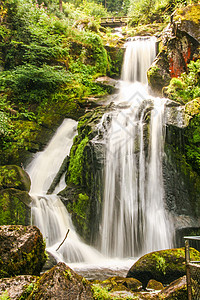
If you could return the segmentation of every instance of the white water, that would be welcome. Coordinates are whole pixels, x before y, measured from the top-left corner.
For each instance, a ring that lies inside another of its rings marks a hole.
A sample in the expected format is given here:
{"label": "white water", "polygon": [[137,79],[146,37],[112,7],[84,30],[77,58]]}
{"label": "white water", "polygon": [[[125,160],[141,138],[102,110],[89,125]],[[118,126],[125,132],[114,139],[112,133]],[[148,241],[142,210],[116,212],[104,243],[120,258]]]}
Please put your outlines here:
{"label": "white water", "polygon": [[[104,255],[112,257],[129,257],[141,255],[150,251],[168,248],[172,247],[172,228],[164,207],[164,196],[162,172],[162,165],[164,134],[164,111],[165,99],[155,98],[148,95],[146,86],[142,84],[146,82],[146,72],[152,61],[152,48],[155,43],[154,41],[145,39],[142,41],[137,39],[134,41],[128,42],[125,57],[123,71],[123,81],[118,103],[124,101],[126,104],[125,108],[116,110],[112,115],[112,121],[109,129],[105,136],[106,143],[105,182],[103,214],[101,228],[101,250]],[[151,109],[151,116],[150,129],[146,136],[150,138],[145,140],[145,133],[148,129],[145,120],[146,115],[148,115]],[[133,70],[133,66],[136,66],[136,70]]]}
{"label": "white water", "polygon": [[[32,181],[31,195],[33,199],[32,206],[32,223],[39,227],[45,237],[48,249],[59,261],[72,262],[71,266],[76,270],[89,267],[90,269],[106,267],[116,270],[123,265],[126,270],[133,264],[133,260],[125,260],[121,263],[117,260],[112,260],[109,258],[128,258],[137,256],[152,250],[168,248],[172,245],[171,229],[164,206],[164,197],[162,173],[164,110],[164,100],[148,96],[146,85],[146,72],[155,55],[155,41],[147,39],[142,40],[138,38],[134,41],[128,42],[123,69],[123,80],[119,97],[116,102],[118,103],[124,102],[125,109],[117,108],[112,116],[112,121],[108,133],[105,137],[107,148],[105,172],[105,184],[103,214],[101,228],[101,239],[100,252],[82,242],[80,238],[76,233],[67,210],[57,195],[45,195],[64,159],[69,153],[76,130],[76,122],[72,120],[65,120],[56,133],[45,150],[37,155],[27,169]],[[147,130],[145,119],[151,111],[152,115],[148,142],[144,139],[144,135]],[[65,242],[57,252],[56,250],[69,228],[70,232]],[[64,178],[56,189],[55,193],[64,188]],[[106,115],[99,126],[103,125]],[[137,71],[132,71],[137,65]],[[143,99],[151,99],[146,101]]]}
{"label": "white water", "polygon": [[[69,153],[73,142],[73,138],[76,133],[76,122],[70,119],[68,119],[63,121],[62,125],[58,129],[54,136],[44,151],[37,154],[31,163],[26,169],[30,176],[32,184],[30,192],[33,200],[32,203],[32,223],[38,227],[46,240],[47,248],[59,261],[74,262],[92,262],[99,258],[99,253],[94,249],[83,243],[75,232],[71,219],[64,205],[57,195],[47,195],[46,193],[59,169],[64,159]],[[67,240],[60,248],[57,252],[56,250],[64,238],[68,229],[70,230]],[[62,189],[65,187],[61,184],[59,188]]]}

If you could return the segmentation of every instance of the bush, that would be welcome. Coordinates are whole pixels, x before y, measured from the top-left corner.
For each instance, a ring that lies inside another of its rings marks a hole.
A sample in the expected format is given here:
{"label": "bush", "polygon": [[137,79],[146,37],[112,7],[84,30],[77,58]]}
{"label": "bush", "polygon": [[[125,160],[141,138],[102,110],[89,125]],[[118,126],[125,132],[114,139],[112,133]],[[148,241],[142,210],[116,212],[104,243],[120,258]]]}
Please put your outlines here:
{"label": "bush", "polygon": [[171,99],[179,102],[183,104],[184,104],[198,97],[200,97],[200,60],[195,61],[197,62],[191,61],[188,65],[188,74],[184,73],[178,78],[172,78],[170,83],[166,90],[165,94]]}

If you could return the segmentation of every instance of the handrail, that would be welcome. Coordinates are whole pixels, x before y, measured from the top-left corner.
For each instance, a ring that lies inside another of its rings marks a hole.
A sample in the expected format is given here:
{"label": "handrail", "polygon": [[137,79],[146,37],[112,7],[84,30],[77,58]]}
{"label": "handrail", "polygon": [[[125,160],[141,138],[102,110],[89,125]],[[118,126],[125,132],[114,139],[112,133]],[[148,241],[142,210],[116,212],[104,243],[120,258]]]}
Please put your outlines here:
{"label": "handrail", "polygon": [[[200,261],[190,261],[190,255],[189,244],[189,240],[193,240],[200,241],[200,236],[186,236],[184,237],[185,241],[185,252],[186,270],[187,286],[188,296],[188,300],[192,300],[192,288],[191,281],[190,266],[192,266],[192,264],[200,264]],[[200,268],[200,265],[199,266]]]}

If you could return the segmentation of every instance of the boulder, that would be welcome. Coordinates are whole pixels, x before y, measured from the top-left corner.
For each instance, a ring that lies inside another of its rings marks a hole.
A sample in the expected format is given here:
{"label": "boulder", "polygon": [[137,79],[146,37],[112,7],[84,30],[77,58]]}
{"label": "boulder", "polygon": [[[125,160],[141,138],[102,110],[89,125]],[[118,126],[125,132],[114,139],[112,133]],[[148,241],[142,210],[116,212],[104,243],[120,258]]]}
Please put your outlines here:
{"label": "boulder", "polygon": [[162,290],[164,288],[162,283],[157,281],[153,279],[152,279],[148,282],[147,286],[147,290]]}
{"label": "boulder", "polygon": [[12,225],[6,226],[0,226],[0,278],[9,277],[17,275],[39,275],[42,268],[46,260],[45,246],[42,235],[38,228],[35,226],[30,226]]}
{"label": "boulder", "polygon": [[187,289],[186,276],[184,276],[172,282],[169,286],[162,290],[159,294],[161,296],[161,300],[163,298],[169,300],[175,300],[173,299],[180,300],[187,300],[188,298]]}
{"label": "boulder", "polygon": [[142,287],[142,283],[138,280],[134,278],[126,278],[117,276],[115,277],[111,277],[103,281],[97,281],[99,280],[94,281],[95,286],[96,284],[103,288],[105,288],[110,292],[128,290],[126,291],[130,290],[134,292],[138,292],[141,291]]}
{"label": "boulder", "polygon": [[54,267],[48,271],[43,274],[38,281],[36,286],[28,298],[29,299],[33,299],[37,300],[42,299],[66,299],[75,300],[75,299],[86,300],[93,299],[93,295],[89,281],[83,277],[78,275],[71,269],[63,263],[59,263]]}
{"label": "boulder", "polygon": [[[135,278],[142,282],[144,289],[147,285],[150,279],[154,279],[164,284],[168,284],[177,279],[185,275],[186,271],[185,270],[185,249],[183,248],[174,249],[162,250],[149,253],[141,257],[130,269],[127,274],[127,278]],[[190,259],[196,261],[200,260],[200,253],[196,250],[190,247]]]}
{"label": "boulder", "polygon": [[31,182],[29,176],[23,169],[18,166],[14,165],[6,165],[4,166],[0,166],[0,189],[13,188],[18,189],[23,191],[27,191],[29,192],[31,184]]}
{"label": "boulder", "polygon": [[0,279],[0,299],[14,299],[12,300],[21,299],[26,299],[33,289],[35,284],[38,279],[38,277],[29,275],[20,275],[22,276],[17,276],[10,278],[6,278]]}
{"label": "boulder", "polygon": [[27,191],[23,191],[13,188],[8,188],[10,189],[6,189],[0,190],[0,225],[28,225],[30,224],[31,214],[31,206],[30,208],[31,198]]}

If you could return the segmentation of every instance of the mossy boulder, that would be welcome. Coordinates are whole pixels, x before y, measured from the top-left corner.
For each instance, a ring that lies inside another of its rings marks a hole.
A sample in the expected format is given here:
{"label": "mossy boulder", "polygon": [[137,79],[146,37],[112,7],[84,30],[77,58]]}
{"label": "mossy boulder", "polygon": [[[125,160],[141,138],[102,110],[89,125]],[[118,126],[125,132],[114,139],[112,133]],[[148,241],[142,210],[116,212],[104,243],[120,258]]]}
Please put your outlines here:
{"label": "mossy boulder", "polygon": [[[173,249],[157,251],[149,253],[143,256],[132,266],[128,272],[127,277],[135,278],[142,282],[144,289],[147,285],[150,279],[154,279],[164,284],[168,284],[178,278],[184,276],[186,272],[185,267],[185,252],[184,248],[176,248],[178,249]],[[191,248],[190,253],[191,260],[197,261],[200,260],[200,254],[196,249]]]}
{"label": "mossy boulder", "polygon": [[171,283],[170,284],[169,286],[162,290],[159,294],[161,298],[161,299],[174,300],[187,300],[188,298],[187,289],[186,276],[182,276],[184,277],[179,278]]}
{"label": "mossy boulder", "polygon": [[31,206],[30,204],[32,200],[27,191],[22,191],[17,189],[11,188],[8,189],[0,190],[0,225],[28,225],[30,224],[31,214]]}
{"label": "mossy boulder", "polygon": [[162,290],[164,288],[162,283],[157,281],[153,279],[151,279],[148,283],[146,288],[148,289],[146,290]]}
{"label": "mossy boulder", "polygon": [[23,169],[18,166],[14,165],[6,165],[4,166],[0,166],[0,189],[13,188],[18,189],[23,191],[27,191],[29,192],[31,184],[31,182],[29,176]]}
{"label": "mossy boulder", "polygon": [[128,290],[132,291],[137,292],[141,291],[142,287],[142,283],[138,280],[134,278],[127,278],[116,276],[115,277],[111,277],[103,281],[95,281],[94,284],[97,284],[103,288],[106,288],[108,292],[120,291],[124,291],[122,290],[128,291]]}
{"label": "mossy boulder", "polygon": [[88,299],[93,299],[93,295],[89,281],[83,277],[78,275],[71,269],[63,263],[59,263],[50,270],[44,273],[37,282],[35,288],[27,299],[33,299],[37,300],[42,299],[68,299],[73,300],[78,299],[83,300]]}
{"label": "mossy boulder", "polygon": [[45,246],[42,235],[38,228],[35,226],[7,225],[9,226],[0,226],[0,278],[9,277],[17,275],[39,275],[42,268],[46,260]]}
{"label": "mossy boulder", "polygon": [[28,275],[19,275],[21,276],[17,276],[10,278],[6,278],[0,279],[0,299],[26,299],[32,291],[37,280],[40,277]]}

